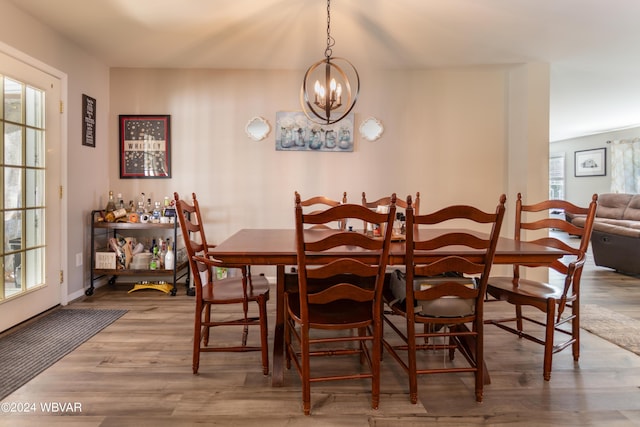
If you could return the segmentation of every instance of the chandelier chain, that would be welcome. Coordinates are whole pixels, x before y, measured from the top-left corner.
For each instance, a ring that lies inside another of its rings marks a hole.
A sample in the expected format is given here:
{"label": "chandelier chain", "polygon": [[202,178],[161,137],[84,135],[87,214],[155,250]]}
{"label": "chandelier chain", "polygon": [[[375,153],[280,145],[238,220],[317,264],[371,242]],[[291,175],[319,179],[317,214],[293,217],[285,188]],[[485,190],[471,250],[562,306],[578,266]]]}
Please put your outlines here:
{"label": "chandelier chain", "polygon": [[325,50],[325,58],[330,59],[332,55],[332,48],[335,44],[335,39],[331,36],[330,31],[331,20],[330,13],[330,0],[328,0],[327,3],[327,46]]}

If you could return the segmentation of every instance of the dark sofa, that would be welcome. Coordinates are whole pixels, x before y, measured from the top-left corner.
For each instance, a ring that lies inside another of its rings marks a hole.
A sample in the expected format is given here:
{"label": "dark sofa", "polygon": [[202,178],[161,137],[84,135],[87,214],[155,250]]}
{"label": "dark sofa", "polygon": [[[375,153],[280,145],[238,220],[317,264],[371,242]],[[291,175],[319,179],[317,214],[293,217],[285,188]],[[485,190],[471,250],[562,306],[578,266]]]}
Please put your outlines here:
{"label": "dark sofa", "polygon": [[[598,206],[591,239],[594,261],[597,266],[609,267],[623,273],[634,274],[640,274],[640,194],[628,194],[606,193],[598,196]],[[579,226],[584,225],[585,218],[579,216],[566,218],[574,224]]]}

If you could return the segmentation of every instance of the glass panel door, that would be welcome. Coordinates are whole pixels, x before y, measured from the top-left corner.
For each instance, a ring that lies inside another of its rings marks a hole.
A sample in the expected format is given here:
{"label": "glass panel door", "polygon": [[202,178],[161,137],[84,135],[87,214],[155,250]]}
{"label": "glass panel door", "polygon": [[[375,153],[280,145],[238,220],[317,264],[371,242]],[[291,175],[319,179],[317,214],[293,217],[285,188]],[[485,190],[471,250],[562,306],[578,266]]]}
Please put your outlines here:
{"label": "glass panel door", "polygon": [[12,326],[60,303],[60,201],[56,189],[60,180],[60,113],[55,110],[60,98],[59,80],[15,59],[0,53],[0,133],[2,140],[2,150],[0,154],[0,178],[3,182],[0,200],[0,213],[4,218],[4,225],[0,230],[3,243],[0,253],[4,274],[0,280],[0,309],[4,315],[0,317],[0,332]]}

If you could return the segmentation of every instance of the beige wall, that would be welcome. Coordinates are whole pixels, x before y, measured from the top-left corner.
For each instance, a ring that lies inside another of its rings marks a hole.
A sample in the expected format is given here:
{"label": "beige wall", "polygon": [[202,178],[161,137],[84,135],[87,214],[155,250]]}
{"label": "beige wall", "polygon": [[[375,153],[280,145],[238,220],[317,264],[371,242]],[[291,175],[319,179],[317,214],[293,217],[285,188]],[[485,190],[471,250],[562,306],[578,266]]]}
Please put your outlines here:
{"label": "beige wall", "polygon": [[[355,110],[357,127],[368,115],[380,119],[386,129],[381,139],[371,143],[357,137],[354,153],[275,152],[273,130],[265,141],[254,142],[245,135],[244,127],[251,116],[263,116],[274,126],[276,111],[299,110],[298,89],[304,71],[170,70],[109,69],[104,64],[4,1],[0,0],[0,41],[62,71],[68,78],[67,104],[64,119],[67,132],[66,235],[64,268],[70,297],[80,296],[89,276],[89,212],[103,206],[110,188],[129,199],[143,190],[159,199],[176,191],[185,196],[195,190],[206,209],[207,232],[216,243],[243,227],[291,227],[293,194],[296,189],[304,195],[324,194],[336,197],[346,190],[351,200],[359,201],[362,190],[374,197],[394,191],[403,197],[420,190],[424,209],[436,208],[449,203],[470,203],[491,209],[503,191],[512,203],[518,190],[534,199],[547,197],[549,72],[547,64],[533,64],[434,70],[361,70],[362,92]],[[166,180],[119,180],[117,115],[134,113],[172,115],[173,178]],[[85,93],[97,99],[97,147],[92,148],[81,146],[81,95]],[[75,266],[75,255],[82,252],[85,265]]]}
{"label": "beige wall", "polygon": [[[359,202],[362,191],[375,198],[395,192],[401,197],[421,191],[422,209],[435,209],[451,203],[466,203],[492,209],[503,191],[511,200],[519,190],[536,198],[544,197],[548,191],[548,68],[545,64],[515,66],[474,67],[455,69],[397,71],[361,70],[362,92],[355,108],[356,128],[365,117],[374,116],[382,122],[385,129],[381,139],[371,143],[357,136],[353,153],[299,152],[276,152],[273,129],[266,140],[254,142],[245,135],[244,127],[252,116],[264,116],[274,127],[276,111],[299,111],[298,94],[302,71],[264,71],[111,69],[110,130],[114,148],[110,153],[110,184],[129,199],[143,191],[158,200],[176,190],[185,198],[195,191],[204,209],[209,239],[216,244],[243,227],[291,227],[293,219],[293,193],[297,190],[304,196],[323,194],[337,199],[346,190],[350,201]],[[173,161],[171,179],[119,180],[117,146],[118,114],[171,114]]]}

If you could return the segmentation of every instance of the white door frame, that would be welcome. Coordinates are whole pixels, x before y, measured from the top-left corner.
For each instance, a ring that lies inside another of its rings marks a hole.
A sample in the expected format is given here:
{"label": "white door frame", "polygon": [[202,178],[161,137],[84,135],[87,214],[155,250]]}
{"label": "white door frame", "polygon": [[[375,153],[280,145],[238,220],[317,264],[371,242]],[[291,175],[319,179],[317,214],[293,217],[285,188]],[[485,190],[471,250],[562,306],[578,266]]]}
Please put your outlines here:
{"label": "white door frame", "polygon": [[68,305],[68,285],[66,280],[67,276],[68,256],[68,236],[67,232],[68,228],[67,224],[68,208],[67,204],[68,180],[67,162],[68,156],[68,115],[67,111],[68,87],[68,75],[65,73],[0,41],[0,52],[54,77],[60,81],[60,102],[63,107],[58,118],[60,122],[60,184],[63,190],[60,202],[60,224],[58,224],[60,231],[60,264],[59,268],[63,275],[64,280],[60,285],[60,292],[59,299],[61,305]]}

